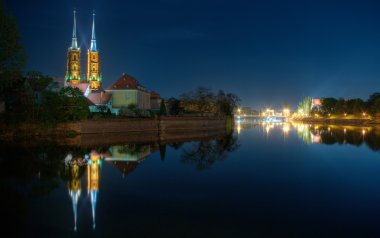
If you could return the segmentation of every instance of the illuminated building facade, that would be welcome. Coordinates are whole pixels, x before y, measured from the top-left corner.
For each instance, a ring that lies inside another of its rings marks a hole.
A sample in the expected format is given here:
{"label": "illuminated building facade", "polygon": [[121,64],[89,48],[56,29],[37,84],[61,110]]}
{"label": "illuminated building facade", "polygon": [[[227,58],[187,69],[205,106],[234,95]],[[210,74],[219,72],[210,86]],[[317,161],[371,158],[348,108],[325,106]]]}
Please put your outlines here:
{"label": "illuminated building facade", "polygon": [[67,62],[65,78],[66,82],[72,84],[76,84],[80,83],[81,79],[80,60],[81,51],[79,47],[78,48],[76,29],[76,12],[74,9],[74,19],[73,28],[72,41],[71,45],[68,49],[67,56]]}
{"label": "illuminated building facade", "polygon": [[93,14],[92,35],[90,49],[88,49],[87,54],[87,80],[90,85],[90,89],[91,91],[95,90],[99,90],[101,88],[101,84],[102,78],[100,71],[100,64],[99,53],[97,49],[95,33],[95,13],[93,13]]}
{"label": "illuminated building facade", "polygon": [[140,84],[134,77],[124,74],[120,79],[104,90],[102,87],[103,78],[102,77],[100,63],[100,57],[96,41],[95,26],[95,13],[93,13],[92,32],[90,46],[87,52],[87,74],[81,79],[81,67],[80,60],[81,50],[78,46],[76,24],[76,12],[74,9],[74,23],[73,28],[72,43],[68,50],[67,57],[67,63],[65,79],[66,85],[80,89],[85,97],[89,99],[89,107],[91,112],[101,112],[100,106],[106,107],[110,113],[118,115],[122,107],[126,107],[132,104],[136,105],[140,109],[149,110],[147,109],[159,110],[161,99],[159,94],[155,92],[151,92]]}
{"label": "illuminated building facade", "polygon": [[122,107],[126,107],[132,104],[136,105],[140,109],[151,109],[150,100],[150,92],[145,87],[141,85],[139,81],[132,76],[127,74],[123,74],[121,78],[111,85],[104,90],[108,93],[112,95],[112,107],[116,109],[120,109]]}

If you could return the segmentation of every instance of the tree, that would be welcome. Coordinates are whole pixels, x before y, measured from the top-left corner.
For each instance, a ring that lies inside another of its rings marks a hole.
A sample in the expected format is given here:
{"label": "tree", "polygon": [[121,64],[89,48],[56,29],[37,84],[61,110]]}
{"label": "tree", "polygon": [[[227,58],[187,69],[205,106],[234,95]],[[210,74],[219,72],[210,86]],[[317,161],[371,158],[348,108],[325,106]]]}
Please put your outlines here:
{"label": "tree", "polygon": [[298,111],[300,112],[304,115],[308,116],[310,114],[311,110],[312,102],[312,98],[310,97],[306,97],[305,99],[298,104]]}
{"label": "tree", "polygon": [[216,97],[216,103],[217,113],[221,115],[225,115],[230,116],[232,115],[235,108],[239,105],[240,99],[238,96],[232,93],[225,94],[223,90],[219,90],[219,91]]}
{"label": "tree", "polygon": [[360,114],[364,111],[365,105],[364,101],[362,99],[358,98],[354,99],[349,99],[347,102],[347,113],[352,114]]}
{"label": "tree", "polygon": [[160,113],[159,111],[160,115],[167,115],[167,111],[164,100],[162,98],[160,106]]}
{"label": "tree", "polygon": [[335,111],[335,106],[337,102],[337,99],[333,98],[322,98],[321,103],[321,110],[324,115],[326,115],[330,113],[334,113]]}
{"label": "tree", "polygon": [[40,111],[37,115],[37,120],[47,127],[50,127],[61,121],[65,120],[65,116],[63,108],[63,100],[59,93],[55,92],[47,91],[43,91],[42,94],[41,110]]}
{"label": "tree", "polygon": [[336,102],[335,107],[335,113],[342,114],[347,113],[348,106],[347,105],[347,101],[345,99],[341,98]]}
{"label": "tree", "polygon": [[15,20],[8,11],[7,12],[1,0],[0,3],[0,91],[2,96],[5,89],[12,87],[14,82],[21,79],[21,72],[25,65],[26,61],[26,55],[23,47],[21,43],[19,31]]}
{"label": "tree", "polygon": [[367,101],[367,108],[369,113],[373,114],[380,113],[380,93],[376,92],[372,94],[371,94],[368,100]]}
{"label": "tree", "polygon": [[66,87],[65,87],[61,89],[59,93],[62,98],[63,107],[65,118],[63,119],[70,121],[75,121],[88,118],[90,114],[89,108],[88,105],[88,100],[78,88]]}
{"label": "tree", "polygon": [[208,112],[212,112],[214,104],[215,104],[214,100],[215,98],[213,93],[210,88],[199,87],[194,91],[192,91],[181,95],[181,100],[183,103],[186,111],[191,111],[203,113]]}
{"label": "tree", "polygon": [[171,115],[177,115],[181,113],[182,111],[183,113],[183,109],[180,104],[181,104],[181,101],[173,97],[172,97],[168,99],[167,102],[169,113]]}

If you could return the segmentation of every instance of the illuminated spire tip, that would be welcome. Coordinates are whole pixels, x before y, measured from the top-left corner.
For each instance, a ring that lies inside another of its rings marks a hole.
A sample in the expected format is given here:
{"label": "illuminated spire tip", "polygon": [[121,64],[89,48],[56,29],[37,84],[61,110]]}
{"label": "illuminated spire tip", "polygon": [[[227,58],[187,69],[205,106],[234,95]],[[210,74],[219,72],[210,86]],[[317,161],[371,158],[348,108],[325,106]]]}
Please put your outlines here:
{"label": "illuminated spire tip", "polygon": [[96,41],[95,32],[95,11],[93,11],[93,18],[92,31],[91,44],[90,51],[97,51]]}

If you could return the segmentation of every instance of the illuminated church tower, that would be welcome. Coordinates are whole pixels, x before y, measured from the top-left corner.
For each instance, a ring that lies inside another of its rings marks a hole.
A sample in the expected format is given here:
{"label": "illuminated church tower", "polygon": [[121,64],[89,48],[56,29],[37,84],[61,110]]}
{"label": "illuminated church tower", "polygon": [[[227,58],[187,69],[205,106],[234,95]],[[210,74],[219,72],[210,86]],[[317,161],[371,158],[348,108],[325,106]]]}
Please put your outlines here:
{"label": "illuminated church tower", "polygon": [[80,57],[81,51],[79,47],[78,46],[76,32],[76,12],[74,9],[74,22],[73,29],[72,42],[71,47],[68,48],[67,57],[67,66],[65,78],[66,82],[72,84],[76,84],[80,83],[81,79],[80,73]]}
{"label": "illuminated church tower", "polygon": [[95,32],[95,13],[93,13],[92,35],[90,48],[87,52],[87,80],[90,85],[90,89],[93,90],[91,91],[100,89],[101,85],[102,77],[100,71],[100,64],[99,53],[97,49],[96,43]]}

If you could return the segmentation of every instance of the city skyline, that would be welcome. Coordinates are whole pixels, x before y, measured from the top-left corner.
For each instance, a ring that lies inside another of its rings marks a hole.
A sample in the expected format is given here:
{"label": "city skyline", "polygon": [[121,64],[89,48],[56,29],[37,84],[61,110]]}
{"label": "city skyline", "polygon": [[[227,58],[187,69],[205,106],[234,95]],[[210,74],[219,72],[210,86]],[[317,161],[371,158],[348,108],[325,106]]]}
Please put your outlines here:
{"label": "city skyline", "polygon": [[275,1],[246,3],[242,1],[163,1],[159,2],[141,1],[130,2],[116,1],[73,1],[53,3],[48,1],[40,0],[32,2],[14,1],[5,1],[8,8],[16,18],[20,29],[22,40],[28,55],[28,65],[26,70],[37,70],[54,77],[64,77],[65,71],[66,51],[71,42],[72,20],[72,10],[77,10],[78,44],[83,51],[90,47],[92,12],[96,11],[98,44],[102,58],[102,71],[105,87],[116,81],[124,72],[133,75],[149,88],[154,88],[165,98],[178,96],[199,86],[209,87],[215,90],[221,89],[236,93],[242,100],[242,106],[250,106],[258,109],[266,106],[279,107],[288,103],[293,107],[305,96],[320,97],[329,96],[351,98],[359,97],[366,99],[372,93],[380,89],[375,87],[379,77],[380,33],[377,29],[380,21],[377,11],[380,6],[376,1],[291,1],[286,3]]}

